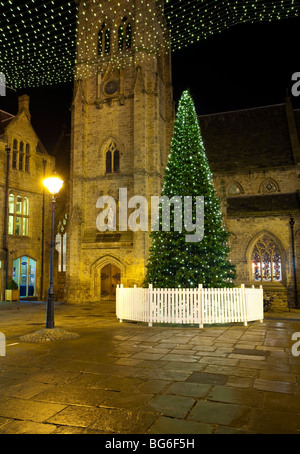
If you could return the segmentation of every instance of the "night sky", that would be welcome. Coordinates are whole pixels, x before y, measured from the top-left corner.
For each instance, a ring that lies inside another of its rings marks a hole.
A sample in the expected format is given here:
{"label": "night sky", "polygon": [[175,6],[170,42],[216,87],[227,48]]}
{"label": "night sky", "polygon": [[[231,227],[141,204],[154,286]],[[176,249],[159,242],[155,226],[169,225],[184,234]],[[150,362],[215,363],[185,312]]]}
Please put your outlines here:
{"label": "night sky", "polygon": [[[173,76],[174,98],[177,103],[183,90],[189,89],[195,103],[198,115],[251,108],[275,104],[284,102],[287,90],[290,94],[293,83],[291,79],[293,74],[300,71],[299,54],[299,40],[300,18],[253,24],[243,24],[235,26],[216,35],[202,41],[198,44],[173,53]],[[63,123],[69,127],[70,121],[70,113],[69,108],[71,103],[73,83],[52,87],[45,87],[16,91],[7,89],[7,97],[0,97],[0,109],[16,114],[17,108],[17,98],[20,94],[27,93],[31,98],[31,108],[32,123],[37,133],[49,152],[51,153],[58,139]],[[300,97],[292,97],[294,108],[300,108]]]}

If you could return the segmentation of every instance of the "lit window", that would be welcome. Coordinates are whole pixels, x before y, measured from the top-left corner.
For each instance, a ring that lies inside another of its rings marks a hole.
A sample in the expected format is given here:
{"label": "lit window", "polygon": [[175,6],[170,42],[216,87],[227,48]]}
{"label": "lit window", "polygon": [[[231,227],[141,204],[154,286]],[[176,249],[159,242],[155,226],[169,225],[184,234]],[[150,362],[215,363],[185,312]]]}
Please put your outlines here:
{"label": "lit window", "polygon": [[8,228],[8,234],[18,236],[28,236],[29,212],[29,199],[26,197],[21,197],[20,195],[14,196],[14,194],[9,194],[9,205]]}
{"label": "lit window", "polygon": [[252,280],[258,282],[278,282],[282,281],[282,263],[281,256],[279,248],[276,244],[271,238],[266,235],[259,239],[254,247],[252,254]]}

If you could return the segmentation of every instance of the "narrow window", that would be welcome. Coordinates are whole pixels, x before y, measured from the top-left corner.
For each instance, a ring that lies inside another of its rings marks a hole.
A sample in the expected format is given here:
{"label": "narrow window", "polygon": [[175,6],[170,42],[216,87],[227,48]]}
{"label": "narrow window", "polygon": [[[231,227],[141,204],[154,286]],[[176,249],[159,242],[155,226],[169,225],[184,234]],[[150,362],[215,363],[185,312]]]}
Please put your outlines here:
{"label": "narrow window", "polygon": [[127,17],[124,17],[118,31],[118,43],[119,51],[124,51],[122,50],[130,49],[132,44],[132,30],[131,25],[128,21]]}
{"label": "narrow window", "polygon": [[24,155],[24,144],[21,140],[20,144],[19,153],[19,170],[22,171],[23,171]]}
{"label": "narrow window", "polygon": [[28,144],[26,144],[26,148],[25,161],[25,172],[29,172],[30,155],[30,145]]}
{"label": "narrow window", "polygon": [[107,151],[106,156],[106,173],[111,173],[112,171],[112,155],[111,151]]}
{"label": "narrow window", "polygon": [[103,23],[98,33],[98,55],[102,55],[111,53],[110,52],[111,42],[110,31],[106,23]]}
{"label": "narrow window", "polygon": [[9,235],[13,235],[14,233],[14,221],[15,203],[15,198],[13,194],[10,194],[9,197],[9,212],[8,229],[8,233]]}
{"label": "narrow window", "polygon": [[16,139],[13,142],[13,150],[12,163],[12,167],[13,169],[17,169],[17,164],[18,148],[18,143]]}
{"label": "narrow window", "polygon": [[116,149],[114,153],[113,170],[115,172],[119,172],[119,151],[117,150]]}

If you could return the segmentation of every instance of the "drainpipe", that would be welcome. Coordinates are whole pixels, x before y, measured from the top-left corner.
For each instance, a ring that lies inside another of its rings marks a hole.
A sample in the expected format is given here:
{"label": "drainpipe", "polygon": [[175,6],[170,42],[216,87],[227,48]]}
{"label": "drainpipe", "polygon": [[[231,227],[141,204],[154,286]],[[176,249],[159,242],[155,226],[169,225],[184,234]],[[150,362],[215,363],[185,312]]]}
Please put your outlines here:
{"label": "drainpipe", "polygon": [[291,231],[292,245],[292,251],[293,263],[294,279],[294,283],[295,301],[295,305],[297,309],[298,307],[298,294],[297,285],[296,268],[295,251],[294,232],[294,228],[295,222],[293,217],[291,217],[290,222]]}
{"label": "drainpipe", "polygon": [[3,239],[3,249],[5,252],[5,276],[4,280],[5,284],[5,289],[3,290],[7,289],[8,281],[8,272],[9,252],[7,246],[7,240],[8,218],[8,208],[9,186],[9,177],[10,155],[10,148],[6,145],[7,161],[6,177],[5,190],[4,213],[4,218]]}

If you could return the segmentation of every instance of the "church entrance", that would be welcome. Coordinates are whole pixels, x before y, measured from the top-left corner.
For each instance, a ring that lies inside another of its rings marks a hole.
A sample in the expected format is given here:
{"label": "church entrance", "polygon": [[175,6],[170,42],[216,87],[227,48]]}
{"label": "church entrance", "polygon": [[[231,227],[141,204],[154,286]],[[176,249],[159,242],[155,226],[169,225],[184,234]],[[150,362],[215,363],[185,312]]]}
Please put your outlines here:
{"label": "church entrance", "polygon": [[121,272],[119,268],[113,264],[108,264],[101,269],[101,300],[112,300],[116,298],[116,291],[117,285],[121,283]]}

